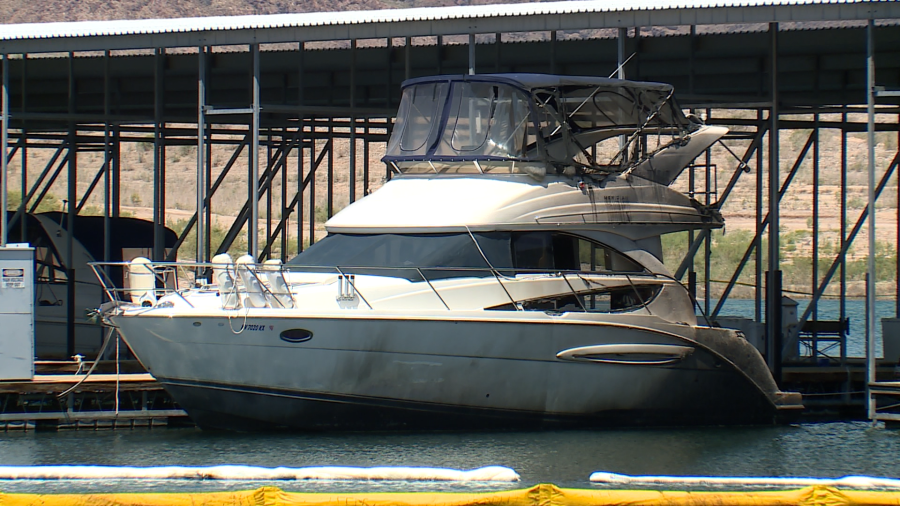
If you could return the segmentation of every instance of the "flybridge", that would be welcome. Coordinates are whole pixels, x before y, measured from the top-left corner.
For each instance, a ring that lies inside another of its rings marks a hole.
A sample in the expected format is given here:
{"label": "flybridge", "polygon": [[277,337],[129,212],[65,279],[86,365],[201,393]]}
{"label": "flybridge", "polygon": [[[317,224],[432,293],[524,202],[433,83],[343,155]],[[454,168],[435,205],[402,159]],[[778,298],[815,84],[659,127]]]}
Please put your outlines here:
{"label": "flybridge", "polygon": [[[406,81],[394,131],[383,160],[400,173],[522,173],[541,178],[546,174],[630,173],[661,184],[670,184],[687,164],[669,164],[663,153],[680,150],[679,163],[690,153],[689,161],[728,130],[706,127],[698,119],[686,117],[673,97],[672,85],[592,77],[573,77],[537,74],[486,74],[470,76],[438,76]],[[687,149],[694,133],[701,133],[704,142]]]}

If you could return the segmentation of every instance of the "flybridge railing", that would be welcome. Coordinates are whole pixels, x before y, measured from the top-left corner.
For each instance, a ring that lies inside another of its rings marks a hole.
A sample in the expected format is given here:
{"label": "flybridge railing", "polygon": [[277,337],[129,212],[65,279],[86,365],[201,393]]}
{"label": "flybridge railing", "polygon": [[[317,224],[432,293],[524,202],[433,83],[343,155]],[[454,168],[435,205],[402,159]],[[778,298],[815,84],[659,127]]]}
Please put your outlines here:
{"label": "flybridge railing", "polygon": [[[506,295],[513,310],[524,311],[531,298],[516,300],[506,285],[516,281],[518,275],[542,275],[561,279],[566,285],[567,293],[542,295],[538,299],[572,295],[582,311],[589,312],[587,297],[608,289],[631,290],[639,303],[627,309],[645,308],[656,293],[642,295],[637,285],[652,280],[654,285],[681,284],[669,276],[644,272],[593,271],[503,268],[437,267],[399,267],[345,266],[323,267],[275,264],[185,262],[89,262],[110,301],[124,302],[147,307],[171,307],[173,303],[159,302],[166,295],[175,295],[190,307],[195,307],[186,293],[190,290],[219,292],[223,309],[258,308],[288,308],[299,307],[292,289],[292,273],[337,274],[338,303],[355,301],[357,296],[370,310],[376,309],[359,289],[356,277],[360,275],[399,278],[424,282],[447,311],[452,309],[433,282],[437,279],[468,277],[493,278]],[[118,287],[108,274],[110,267],[121,268],[129,286]],[[626,279],[627,284],[608,286],[596,281],[597,277]],[[209,279],[210,275],[219,278],[215,284]],[[293,285],[309,283],[293,280]],[[575,288],[580,283],[583,288]]]}

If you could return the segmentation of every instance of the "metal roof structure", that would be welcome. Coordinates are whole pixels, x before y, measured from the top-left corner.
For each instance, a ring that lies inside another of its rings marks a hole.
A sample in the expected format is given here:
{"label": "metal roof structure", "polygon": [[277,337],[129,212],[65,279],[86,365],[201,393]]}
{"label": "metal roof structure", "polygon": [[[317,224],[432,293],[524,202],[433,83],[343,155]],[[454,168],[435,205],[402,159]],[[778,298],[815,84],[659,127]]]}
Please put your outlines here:
{"label": "metal roof structure", "polygon": [[551,30],[569,30],[687,25],[835,21],[900,18],[900,3],[890,0],[702,0],[687,1],[659,0],[582,0],[576,1],[354,11],[149,20],[95,21],[5,25],[0,33],[0,53],[32,53],[64,50],[75,51],[292,42]]}
{"label": "metal roof structure", "polygon": [[[330,216],[334,207],[334,152],[337,141],[348,147],[346,189],[349,203],[370,191],[369,145],[387,142],[403,80],[430,75],[480,73],[536,73],[605,78],[621,68],[620,78],[671,84],[682,107],[753,110],[726,118],[745,150],[724,191],[710,186],[712,163],[706,157],[706,189],[690,187],[718,207],[728,198],[744,170],[757,167],[756,180],[742,193],[755,196],[758,214],[755,241],[769,223],[769,265],[778,266],[779,201],[807,152],[818,153],[818,129],[839,129],[845,152],[848,132],[863,132],[868,127],[847,114],[874,99],[873,85],[888,89],[878,96],[878,131],[897,133],[900,90],[900,0],[588,0],[582,1],[202,18],[0,25],[0,52],[3,58],[4,143],[10,141],[12,155],[40,149],[54,152],[38,177],[30,179],[20,211],[35,207],[66,168],[70,226],[96,188],[102,188],[112,217],[120,214],[121,144],[137,141],[153,148],[154,259],[163,259],[167,184],[166,167],[167,146],[197,146],[196,214],[179,239],[178,245],[194,230],[201,259],[226,250],[246,228],[248,250],[258,258],[287,255],[289,220],[298,232],[290,237],[299,251],[307,238],[314,243],[320,207]],[[227,172],[248,154],[247,199],[220,246],[211,243],[211,201]],[[781,191],[778,132],[784,127],[811,132]],[[103,163],[87,187],[76,185],[79,152],[103,152]],[[212,145],[234,150],[213,183]],[[862,222],[842,233],[847,239],[832,265],[842,262]],[[761,304],[763,255],[755,253],[757,307]],[[698,234],[676,275],[681,276],[705,239]],[[767,300],[781,302],[780,282],[766,285]],[[261,199],[267,202],[265,234],[259,232]],[[446,44],[443,37],[468,35],[468,44]],[[74,305],[67,306],[70,336],[73,340]],[[327,185],[316,194],[316,178],[327,172]],[[885,172],[882,188],[900,159],[900,153]],[[816,291],[820,296],[835,271],[834,266]],[[752,242],[728,289],[752,254]],[[818,122],[827,113],[842,118],[823,125]],[[781,119],[785,113],[802,113],[806,118]],[[847,186],[842,182],[842,205],[846,211]],[[767,324],[780,330],[780,315]],[[842,157],[840,171],[847,174],[847,156]],[[763,201],[772,217],[762,220]],[[557,32],[587,32],[561,38]],[[842,229],[851,217],[841,216]],[[288,169],[297,177],[288,183]]]}

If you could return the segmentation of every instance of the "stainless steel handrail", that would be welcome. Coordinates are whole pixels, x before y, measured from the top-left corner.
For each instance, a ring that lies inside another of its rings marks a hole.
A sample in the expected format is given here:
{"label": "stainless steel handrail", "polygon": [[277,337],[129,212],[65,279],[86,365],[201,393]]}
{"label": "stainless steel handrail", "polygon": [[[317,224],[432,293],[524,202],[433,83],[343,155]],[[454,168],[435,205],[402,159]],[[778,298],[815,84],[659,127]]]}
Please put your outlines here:
{"label": "stainless steel handrail", "polygon": [[[198,262],[161,262],[142,263],[152,272],[157,280],[165,284],[165,279],[160,275],[164,269],[175,268],[175,289],[166,287],[153,289],[158,299],[169,293],[175,293],[190,306],[195,307],[182,295],[186,288],[179,288],[177,268],[188,270],[219,268],[233,269],[236,274],[238,266],[246,267],[260,283],[262,289],[284,307],[283,303],[278,299],[278,295],[286,295],[290,297],[294,307],[298,307],[285,273],[301,272],[304,267],[311,269],[334,269],[335,273],[347,278],[353,288],[370,310],[374,310],[373,306],[359,289],[356,283],[349,281],[348,272],[357,271],[402,271],[415,272],[428,286],[448,311],[452,309],[425,273],[429,271],[453,272],[483,274],[494,278],[511,302],[516,310],[521,310],[520,303],[510,293],[499,277],[500,272],[515,272],[514,276],[523,275],[544,275],[562,279],[583,310],[589,312],[580,298],[580,291],[573,286],[566,275],[575,275],[586,284],[593,283],[589,280],[585,280],[584,276],[625,278],[630,286],[637,292],[633,277],[662,281],[666,284],[681,284],[671,277],[656,273],[603,271],[559,270],[509,268],[449,267],[404,267],[344,266],[324,267],[263,264],[249,264]],[[126,267],[134,265],[130,262],[88,262],[109,299],[122,301],[125,297],[116,297],[139,290],[134,288],[119,288],[115,286],[104,268],[112,266]],[[267,271],[277,270],[288,288],[286,293],[275,291],[266,285],[256,272],[261,269]],[[502,276],[511,279],[508,274]]]}

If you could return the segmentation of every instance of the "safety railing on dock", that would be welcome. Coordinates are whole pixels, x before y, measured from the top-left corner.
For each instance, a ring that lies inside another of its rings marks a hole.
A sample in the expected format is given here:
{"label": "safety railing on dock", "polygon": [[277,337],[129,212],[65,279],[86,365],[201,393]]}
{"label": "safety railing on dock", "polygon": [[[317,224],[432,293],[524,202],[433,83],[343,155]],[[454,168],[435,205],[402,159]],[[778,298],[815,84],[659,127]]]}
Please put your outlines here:
{"label": "safety railing on dock", "polygon": [[878,381],[869,383],[869,394],[874,404],[874,416],[872,421],[877,422],[883,422],[889,424],[896,424],[900,425],[900,379],[893,381]]}

